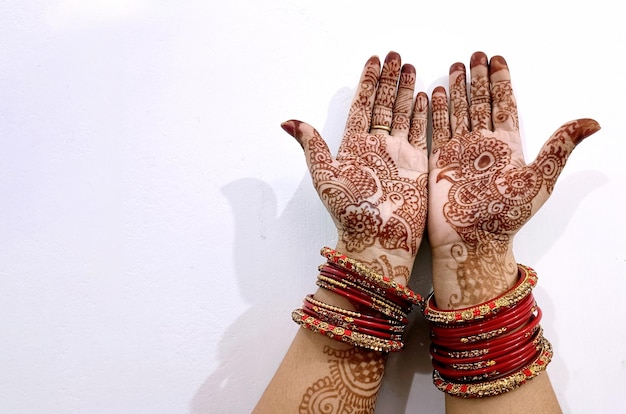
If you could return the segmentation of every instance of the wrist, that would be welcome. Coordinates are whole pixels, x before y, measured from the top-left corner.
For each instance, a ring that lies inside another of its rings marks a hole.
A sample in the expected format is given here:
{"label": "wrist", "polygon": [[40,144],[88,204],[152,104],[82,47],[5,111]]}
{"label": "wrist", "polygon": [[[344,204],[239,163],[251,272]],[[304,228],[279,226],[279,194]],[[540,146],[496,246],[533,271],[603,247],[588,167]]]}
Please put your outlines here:
{"label": "wrist", "polygon": [[512,242],[505,246],[496,253],[478,254],[471,252],[460,243],[432,248],[433,285],[436,304],[443,309],[458,309],[476,305],[497,297],[512,287],[518,279],[518,273],[517,264],[512,249]]}
{"label": "wrist", "polygon": [[349,251],[346,245],[340,241],[336,244],[335,249],[350,258],[358,261],[362,263],[378,273],[382,274],[391,278],[397,283],[407,286],[415,258],[415,256],[407,251],[400,249],[389,250],[376,245],[364,249],[360,251]]}

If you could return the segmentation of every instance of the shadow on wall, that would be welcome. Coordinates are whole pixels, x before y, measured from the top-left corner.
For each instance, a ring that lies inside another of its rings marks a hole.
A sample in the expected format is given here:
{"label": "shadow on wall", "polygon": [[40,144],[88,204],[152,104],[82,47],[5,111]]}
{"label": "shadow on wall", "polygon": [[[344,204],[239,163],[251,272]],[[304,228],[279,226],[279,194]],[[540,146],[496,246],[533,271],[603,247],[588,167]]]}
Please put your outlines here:
{"label": "shadow on wall", "polygon": [[[313,291],[317,266],[323,261],[318,252],[323,245],[335,246],[336,236],[334,225],[315,192],[307,175],[301,181],[296,192],[282,213],[278,214],[276,195],[268,184],[255,178],[240,179],[223,187],[222,192],[231,204],[236,224],[236,238],[232,253],[241,295],[250,306],[225,332],[219,344],[218,357],[219,365],[201,386],[191,402],[191,414],[250,412],[280,363],[298,327],[291,321],[290,312],[299,306],[304,295]],[[444,412],[443,395],[432,385],[429,346],[428,327],[417,310],[412,315],[404,352],[390,356],[376,410],[381,413],[406,413],[418,406],[425,412]],[[555,190],[556,195],[527,226],[518,241],[529,245],[522,246],[530,263],[539,261],[559,239],[581,201],[596,188],[608,180],[597,172],[580,172],[559,182]],[[417,256],[410,284],[413,289],[424,296],[431,290],[430,250],[426,237]],[[342,130],[349,103],[347,90],[341,90],[330,103],[326,129]],[[322,136],[332,135],[323,130]]]}
{"label": "shadow on wall", "polygon": [[[251,178],[238,180],[225,186],[222,190],[232,206],[236,219],[236,238],[233,255],[241,294],[251,307],[226,330],[219,344],[219,365],[193,397],[191,413],[224,412],[226,406],[229,412],[238,413],[250,412],[281,361],[298,327],[291,321],[290,312],[299,306],[304,295],[315,290],[316,267],[324,260],[318,253],[320,247],[329,244],[334,245],[337,231],[313,189],[308,175],[301,182],[295,194],[282,214],[277,216],[276,199],[271,187],[262,181]],[[441,408],[442,395],[432,387],[421,384],[431,384],[431,368],[428,353],[428,331],[425,322],[417,310],[412,315],[412,323],[407,335],[407,347],[412,351],[390,356],[378,404],[381,412],[405,412],[410,392],[422,406],[428,406],[430,401]],[[418,263],[413,270],[411,287],[425,295],[430,289],[430,252],[426,242],[418,254]]]}
{"label": "shadow on wall", "polygon": [[[325,245],[334,246],[337,237],[335,227],[315,191],[307,174],[301,181],[294,195],[282,213],[278,214],[276,195],[268,184],[255,178],[240,179],[223,187],[222,192],[231,205],[236,224],[235,241],[232,254],[241,295],[250,306],[227,330],[222,337],[218,349],[219,365],[201,386],[191,402],[191,414],[202,414],[216,412],[243,413],[251,411],[280,363],[298,328],[291,320],[291,311],[299,306],[304,295],[315,290],[316,268],[323,260],[318,251]],[[421,385],[431,383],[430,362],[427,352],[429,342],[426,325],[417,311],[412,314],[413,323],[407,333],[407,346],[414,351],[391,356],[387,368],[389,375],[384,378],[377,411],[404,413],[410,393],[426,407],[430,401],[441,408],[442,395],[432,387]],[[323,133],[331,149],[338,147],[338,139],[332,143],[332,131],[342,131],[353,91],[345,88],[337,93],[329,105],[327,121]],[[422,294],[430,291],[430,255],[426,242],[418,254],[420,264],[414,268],[411,287]]]}
{"label": "shadow on wall", "polygon": [[[192,402],[192,413],[223,412],[224,407],[230,407],[232,413],[250,412],[276,369],[297,329],[289,317],[291,310],[299,305],[302,296],[314,289],[315,268],[322,260],[316,250],[336,237],[334,227],[311,185],[309,176],[303,178],[294,196],[283,213],[277,217],[277,204],[274,193],[268,184],[253,178],[238,180],[224,187],[223,192],[230,202],[237,222],[236,239],[233,253],[241,294],[251,306],[224,334],[219,345],[219,366],[198,390]],[[411,407],[419,406],[427,412],[443,412],[443,395],[432,386],[430,359],[428,353],[429,342],[427,325],[417,310],[412,315],[404,352],[390,356],[377,405],[377,412],[403,413],[412,411]],[[557,194],[527,226],[524,236],[519,239],[517,245],[525,250],[530,262],[536,263],[546,254],[562,235],[581,201],[595,189],[608,181],[602,174],[587,171],[564,177],[555,190]],[[410,284],[415,291],[425,295],[431,290],[430,248],[426,238],[418,254]],[[560,377],[566,379],[565,364],[555,361]],[[556,318],[548,316],[542,324],[549,324]],[[552,338],[552,342],[556,345],[559,338]],[[562,401],[562,406],[567,407],[567,401]],[[290,229],[287,235],[283,229]]]}

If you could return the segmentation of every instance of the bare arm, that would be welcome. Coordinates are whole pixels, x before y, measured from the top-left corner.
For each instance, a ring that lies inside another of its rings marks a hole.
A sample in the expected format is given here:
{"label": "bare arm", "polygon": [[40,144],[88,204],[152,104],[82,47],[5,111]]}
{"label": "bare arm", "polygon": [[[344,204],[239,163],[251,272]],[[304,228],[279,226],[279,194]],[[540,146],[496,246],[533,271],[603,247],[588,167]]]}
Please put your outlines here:
{"label": "bare arm", "polygon": [[[336,157],[332,156],[325,142],[314,128],[300,121],[286,121],[282,126],[303,148],[314,186],[334,221],[338,232],[337,250],[380,274],[388,275],[397,283],[406,286],[425,226],[427,202],[427,174],[426,129],[428,97],[420,92],[414,102],[415,69],[410,65],[402,65],[398,53],[390,52],[382,67],[377,57],[370,58],[364,68],[350,111],[343,140]],[[386,361],[386,353],[340,342],[302,328],[297,334],[288,352],[255,409],[255,413],[295,413],[342,412],[373,413]],[[348,311],[368,312],[344,296],[322,287],[313,296],[313,300]]]}
{"label": "bare arm", "polygon": [[[508,66],[502,57],[496,56],[489,61],[484,53],[477,52],[471,58],[470,91],[467,95],[465,66],[459,62],[451,65],[449,82],[450,106],[444,89],[440,87],[433,91],[433,146],[430,160],[428,228],[433,260],[433,280],[436,305],[442,309],[461,309],[487,302],[513,288],[519,276],[513,249],[513,237],[550,196],[557,179],[573,149],[585,138],[601,128],[593,119],[580,119],[563,124],[547,141],[534,161],[526,165],[523,157],[516,102],[513,94]],[[529,412],[558,413],[561,409],[545,372],[512,391],[494,397],[480,398],[462,398],[446,395],[447,413],[525,413]],[[482,370],[489,373],[498,371],[496,366],[491,370]]]}

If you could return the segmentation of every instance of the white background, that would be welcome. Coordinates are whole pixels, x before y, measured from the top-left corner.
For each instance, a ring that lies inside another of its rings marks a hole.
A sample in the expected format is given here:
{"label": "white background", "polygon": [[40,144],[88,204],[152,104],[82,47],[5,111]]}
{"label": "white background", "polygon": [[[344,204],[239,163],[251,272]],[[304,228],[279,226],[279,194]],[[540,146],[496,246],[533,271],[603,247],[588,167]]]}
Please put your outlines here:
{"label": "white background", "polygon": [[[532,159],[548,136],[565,121],[581,117],[595,117],[604,128],[579,146],[572,156],[551,199],[516,238],[517,260],[537,268],[541,280],[535,294],[544,311],[543,326],[556,351],[550,374],[565,413],[616,413],[626,406],[625,288],[626,252],[623,191],[626,187],[624,120],[626,89],[625,29],[619,2],[599,0],[591,2],[369,1],[157,1],[141,0],[0,1],[0,413],[248,413],[277,367],[297,328],[289,314],[314,287],[319,248],[336,242],[333,226],[312,188],[300,147],[278,127],[281,121],[296,117],[316,126],[334,149],[340,140],[347,109],[362,67],[369,55],[397,51],[417,68],[419,89],[429,92],[447,80],[448,65],[479,50],[504,56],[511,67],[528,159]],[[418,316],[409,334],[407,351],[391,358],[377,413],[442,413],[443,397],[431,384],[425,327]],[[422,295],[429,292],[428,250],[420,253],[412,284]]]}

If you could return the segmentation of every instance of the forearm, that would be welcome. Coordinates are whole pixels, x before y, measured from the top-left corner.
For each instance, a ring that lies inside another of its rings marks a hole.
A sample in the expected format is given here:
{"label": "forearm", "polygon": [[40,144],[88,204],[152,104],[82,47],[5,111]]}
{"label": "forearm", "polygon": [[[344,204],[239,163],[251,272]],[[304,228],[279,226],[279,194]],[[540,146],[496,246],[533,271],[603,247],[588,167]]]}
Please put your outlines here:
{"label": "forearm", "polygon": [[[342,329],[338,329],[300,320],[303,329],[299,330],[282,362],[254,411],[258,413],[326,412],[332,407],[331,413],[344,409],[364,414],[373,413],[384,370],[387,353],[372,348],[377,348],[368,339],[379,340],[374,336],[368,336],[365,341],[365,346],[353,346],[352,339],[359,343],[359,333],[365,333],[362,326],[345,335]],[[354,314],[354,321],[350,319],[351,323],[359,325],[358,317],[362,314],[364,319],[374,315],[379,319],[381,315],[339,293],[332,292],[329,288],[319,288],[312,297],[306,297],[302,308],[297,310],[295,319],[312,317],[316,311],[336,317],[335,310]],[[401,267],[412,264],[406,261],[401,264],[393,256],[389,257],[387,251],[370,249],[357,255],[358,263],[371,265],[382,261],[393,267]],[[335,336],[334,340],[324,334],[331,332]],[[322,276],[326,269],[322,268],[319,275]],[[327,322],[321,315],[320,322]],[[325,309],[318,310],[315,306],[320,306]],[[400,325],[390,322],[396,328]],[[382,335],[379,331],[373,335]],[[380,329],[380,321],[376,324]]]}
{"label": "forearm", "polygon": [[[464,256],[465,262],[454,256],[454,248],[446,247],[446,249],[433,249],[433,278],[435,282],[435,303],[442,309],[455,309],[471,307],[491,300],[511,290],[517,282],[519,277],[511,246],[496,260],[492,257],[477,256],[469,260]],[[561,412],[556,396],[546,373],[542,373],[521,386],[499,395],[480,398],[463,398],[446,394],[446,413],[451,414],[498,413],[526,413],[530,412],[553,413]],[[509,352],[513,352],[518,348],[518,344],[512,344]],[[497,283],[490,282],[490,278],[497,278]],[[452,304],[461,302],[463,306],[453,306]],[[495,274],[500,269],[501,274]],[[510,271],[513,266],[514,272]]]}
{"label": "forearm", "polygon": [[338,412],[342,409],[352,408],[356,412],[373,413],[385,366],[386,354],[344,344],[305,329],[299,329],[286,355],[255,409],[254,413],[266,413],[270,414],[306,412]]}
{"label": "forearm", "polygon": [[465,308],[487,301],[501,294],[514,285],[518,278],[518,272],[517,265],[511,243],[497,251],[493,248],[487,248],[481,249],[490,253],[477,254],[469,249],[462,243],[451,243],[445,245],[432,248],[433,285],[437,306],[442,309]]}

